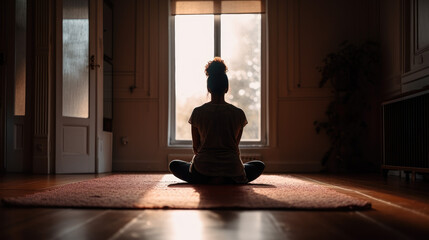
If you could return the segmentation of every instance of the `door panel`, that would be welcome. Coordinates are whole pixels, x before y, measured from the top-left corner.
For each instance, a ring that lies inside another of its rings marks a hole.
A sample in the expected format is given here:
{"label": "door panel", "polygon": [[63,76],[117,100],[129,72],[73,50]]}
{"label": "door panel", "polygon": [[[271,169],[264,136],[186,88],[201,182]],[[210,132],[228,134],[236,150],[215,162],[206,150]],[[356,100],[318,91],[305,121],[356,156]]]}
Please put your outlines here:
{"label": "door panel", "polygon": [[90,173],[95,172],[95,118],[96,120],[95,107],[96,103],[95,94],[96,72],[97,68],[93,69],[90,65],[91,56],[95,55],[96,23],[96,0],[57,0],[58,7],[57,12],[61,19],[57,19],[58,29],[62,34],[58,34],[57,45],[57,50],[59,53],[57,56],[57,80],[56,97],[57,101],[56,132],[56,173]]}
{"label": "door panel", "polygon": [[83,127],[75,126],[64,126],[63,129],[63,153],[70,154],[89,154],[88,143],[87,139],[88,135],[88,127],[82,126]]}

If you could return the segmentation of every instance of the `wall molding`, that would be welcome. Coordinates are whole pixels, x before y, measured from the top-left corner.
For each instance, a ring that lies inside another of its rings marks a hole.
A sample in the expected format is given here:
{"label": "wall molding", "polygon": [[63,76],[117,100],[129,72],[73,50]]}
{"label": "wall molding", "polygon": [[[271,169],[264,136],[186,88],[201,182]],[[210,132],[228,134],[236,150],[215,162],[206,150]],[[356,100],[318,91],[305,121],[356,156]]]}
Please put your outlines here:
{"label": "wall molding", "polygon": [[[278,90],[280,98],[293,97],[328,97],[332,95],[330,88],[320,88],[317,86],[307,86],[303,85],[301,73],[301,40],[300,31],[301,25],[300,18],[301,10],[300,1],[296,0],[279,1],[279,11],[286,12],[286,14],[279,14],[278,17],[277,29],[278,33],[278,42],[287,44],[279,44],[279,55],[285,56],[286,60],[278,61],[286,63],[286,67],[279,68],[279,86]],[[282,23],[286,23],[286,31],[285,29]]]}
{"label": "wall molding", "polygon": [[160,4],[158,0],[135,0],[135,17],[136,21],[135,28],[135,53],[136,51],[135,60],[135,71],[134,82],[136,88],[142,88],[147,97],[157,96],[155,79],[158,79],[158,62],[159,54],[158,50],[159,46],[159,37],[160,29],[159,31]]}
{"label": "wall molding", "polygon": [[35,17],[34,22],[35,30],[35,50],[34,73],[34,125],[33,148],[33,172],[38,173],[51,173],[53,158],[52,160],[50,136],[53,134],[51,117],[52,117],[52,76],[52,60],[53,46],[51,46],[51,40],[55,21],[52,21],[54,8],[52,0],[39,0],[35,6]]}

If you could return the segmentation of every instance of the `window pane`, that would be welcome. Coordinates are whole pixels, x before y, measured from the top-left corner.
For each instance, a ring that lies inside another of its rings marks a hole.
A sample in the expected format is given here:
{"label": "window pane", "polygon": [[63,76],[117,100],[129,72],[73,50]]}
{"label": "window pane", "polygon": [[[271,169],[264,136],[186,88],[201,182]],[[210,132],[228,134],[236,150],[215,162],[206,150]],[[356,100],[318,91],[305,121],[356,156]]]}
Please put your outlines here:
{"label": "window pane", "polygon": [[176,140],[191,140],[191,128],[188,121],[193,109],[194,108],[208,101],[208,96],[206,84],[206,77],[204,71],[205,66],[214,56],[214,15],[177,15],[175,18],[175,93],[176,99],[175,119],[176,127],[175,132]]}
{"label": "window pane", "polygon": [[226,97],[227,101],[243,109],[246,114],[249,123],[244,129],[242,140],[253,141],[259,141],[261,138],[261,48],[261,14],[229,14],[227,15],[221,15],[221,55],[229,69],[227,73],[229,78],[230,89]]}
{"label": "window pane", "polygon": [[88,0],[64,0],[63,3],[63,116],[71,117],[88,118],[89,114],[89,70],[88,66],[89,54],[89,30],[88,7]]}
{"label": "window pane", "polygon": [[27,14],[27,0],[16,0],[16,13],[15,36],[15,99],[14,114],[17,116],[25,116],[25,106],[26,84],[26,34],[27,26],[26,28]]}

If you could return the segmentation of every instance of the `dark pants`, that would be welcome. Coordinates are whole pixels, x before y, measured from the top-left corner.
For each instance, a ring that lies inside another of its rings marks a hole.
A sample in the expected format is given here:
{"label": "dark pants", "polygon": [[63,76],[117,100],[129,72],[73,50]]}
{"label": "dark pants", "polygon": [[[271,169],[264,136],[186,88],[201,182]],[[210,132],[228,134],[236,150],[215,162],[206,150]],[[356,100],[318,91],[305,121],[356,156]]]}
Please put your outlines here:
{"label": "dark pants", "polygon": [[[190,173],[189,170],[191,163],[186,161],[178,160],[174,160],[169,164],[169,168],[173,175],[180,179],[190,183],[210,183],[214,177],[208,176],[203,175],[196,171],[194,167]],[[248,181],[249,182],[254,180],[261,175],[265,167],[264,162],[255,160],[250,162],[244,163],[244,167]],[[225,178],[225,183],[235,183],[232,179]]]}

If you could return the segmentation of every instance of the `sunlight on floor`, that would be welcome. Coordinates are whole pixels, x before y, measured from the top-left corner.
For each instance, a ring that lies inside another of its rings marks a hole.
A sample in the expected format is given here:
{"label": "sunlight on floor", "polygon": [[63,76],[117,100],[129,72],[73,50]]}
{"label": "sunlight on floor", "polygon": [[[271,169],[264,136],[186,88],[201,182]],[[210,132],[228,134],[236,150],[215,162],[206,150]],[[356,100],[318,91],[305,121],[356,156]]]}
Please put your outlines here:
{"label": "sunlight on floor", "polygon": [[203,222],[201,218],[200,214],[194,211],[178,211],[180,212],[175,212],[168,218],[170,225],[171,235],[170,239],[177,240],[185,239],[189,240],[198,239],[204,239],[204,235]]}
{"label": "sunlight on floor", "polygon": [[[193,240],[196,239],[264,239],[264,233],[269,234],[265,231],[270,230],[269,228],[265,229],[262,228],[262,215],[260,212],[256,212],[222,211],[199,211],[179,210],[171,213],[163,224],[167,225],[170,233],[168,239],[176,240],[181,239]],[[221,230],[214,234],[213,229]]]}

